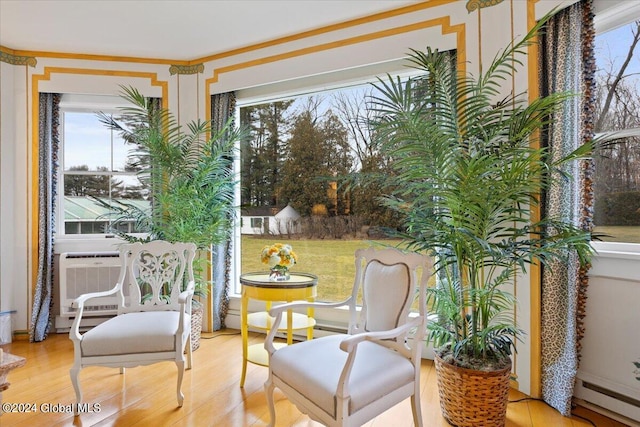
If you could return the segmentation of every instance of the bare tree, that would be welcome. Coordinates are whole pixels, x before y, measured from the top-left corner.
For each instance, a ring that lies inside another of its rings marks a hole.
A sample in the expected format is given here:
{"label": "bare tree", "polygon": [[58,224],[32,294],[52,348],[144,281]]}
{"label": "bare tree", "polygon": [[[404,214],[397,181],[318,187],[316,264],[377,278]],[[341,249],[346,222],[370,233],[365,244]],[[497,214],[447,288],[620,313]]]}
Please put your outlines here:
{"label": "bare tree", "polygon": [[627,70],[634,55],[636,47],[640,39],[640,21],[635,21],[635,27],[632,31],[633,37],[625,58],[621,66],[617,71],[612,70],[613,65],[611,63],[609,71],[605,72],[603,82],[598,84],[605,89],[606,93],[595,126],[596,131],[604,130],[605,122],[612,113],[611,108],[614,98],[621,99],[617,91],[623,80],[639,73],[627,74]]}
{"label": "bare tree", "polygon": [[374,138],[373,129],[371,125],[374,114],[373,110],[367,107],[367,101],[371,96],[373,87],[364,89],[358,89],[351,92],[340,92],[333,98],[332,103],[333,107],[349,133],[351,147],[357,164],[355,166],[359,168],[368,163],[369,159],[373,158],[378,156],[379,150]]}

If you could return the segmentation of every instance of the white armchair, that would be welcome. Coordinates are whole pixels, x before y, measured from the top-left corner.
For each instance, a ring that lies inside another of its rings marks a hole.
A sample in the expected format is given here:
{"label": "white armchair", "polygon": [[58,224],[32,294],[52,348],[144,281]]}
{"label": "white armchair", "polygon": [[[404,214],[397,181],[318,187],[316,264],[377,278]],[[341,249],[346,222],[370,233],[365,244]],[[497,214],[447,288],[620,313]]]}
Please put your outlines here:
{"label": "white armchair", "polygon": [[[191,301],[194,290],[193,263],[196,247],[193,243],[170,243],[162,241],[154,241],[147,243],[124,244],[120,249],[121,269],[118,281],[110,291],[83,294],[73,302],[77,312],[69,335],[74,344],[74,361],[70,374],[77,400],[76,411],[83,398],[79,378],[80,369],[92,365],[120,368],[120,372],[124,374],[124,368],[151,364],[163,361],[175,361],[178,369],[177,388],[178,406],[182,406],[184,398],[181,387],[185,364],[185,347],[187,352],[187,369],[191,368],[192,363],[190,338],[191,322]],[[80,335],[80,326],[86,301],[92,298],[117,294],[119,302],[117,316],[109,319]],[[181,292],[182,285],[186,285],[185,290]]]}
{"label": "white armchair", "polygon": [[[425,329],[425,298],[427,282],[431,273],[431,258],[415,253],[406,253],[393,249],[370,249],[356,251],[356,276],[351,296],[345,301],[338,303],[290,303],[271,308],[270,314],[276,317],[273,324],[279,324],[283,311],[294,308],[349,306],[350,320],[347,334],[331,335],[276,349],[273,342],[277,328],[272,328],[264,344],[269,354],[269,375],[265,388],[271,418],[270,426],[275,426],[274,388],[278,387],[300,410],[311,418],[328,426],[359,426],[407,398],[411,398],[414,424],[422,427],[419,390],[421,354]],[[418,316],[411,316],[410,310],[417,297]],[[362,304],[359,311],[356,303],[361,290]]]}

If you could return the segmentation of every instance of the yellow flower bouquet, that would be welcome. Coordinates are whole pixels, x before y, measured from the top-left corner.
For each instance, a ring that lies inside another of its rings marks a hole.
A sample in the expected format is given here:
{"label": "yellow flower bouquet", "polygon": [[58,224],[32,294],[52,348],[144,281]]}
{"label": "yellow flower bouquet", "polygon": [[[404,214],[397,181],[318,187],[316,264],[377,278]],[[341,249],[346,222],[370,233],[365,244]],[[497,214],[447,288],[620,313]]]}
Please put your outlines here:
{"label": "yellow flower bouquet", "polygon": [[283,281],[289,279],[289,268],[297,263],[297,256],[289,244],[276,243],[264,247],[261,252],[261,263],[268,265],[271,271],[270,278],[273,281]]}

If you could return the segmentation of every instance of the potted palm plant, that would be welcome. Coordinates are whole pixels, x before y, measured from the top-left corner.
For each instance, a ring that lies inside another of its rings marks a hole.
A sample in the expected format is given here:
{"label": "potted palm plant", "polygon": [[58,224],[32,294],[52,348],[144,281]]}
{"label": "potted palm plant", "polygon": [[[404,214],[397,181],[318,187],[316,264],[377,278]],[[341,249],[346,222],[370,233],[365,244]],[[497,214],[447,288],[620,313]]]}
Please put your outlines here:
{"label": "potted palm plant", "polygon": [[[98,202],[111,210],[111,232],[128,241],[147,241],[159,239],[174,242],[194,242],[202,253],[195,261],[196,286],[195,296],[206,297],[212,283],[208,280],[206,251],[213,246],[227,241],[234,219],[235,207],[233,203],[235,180],[230,165],[234,157],[235,144],[242,136],[242,132],[228,123],[218,132],[213,132],[209,123],[198,121],[188,123],[186,132],[175,120],[169,111],[160,107],[154,100],[145,97],[135,88],[123,86],[121,96],[130,105],[122,108],[117,116],[99,113],[99,118],[105,125],[119,133],[133,148],[130,154],[130,167],[138,171],[138,176],[143,188],[147,189],[151,202],[148,208],[121,199],[108,202],[94,198]],[[192,322],[192,350],[198,349],[202,323],[202,306],[194,299]],[[135,221],[135,230],[144,234],[131,234],[121,224]]]}
{"label": "potted palm plant", "polygon": [[560,160],[553,160],[535,140],[558,108],[572,94],[558,93],[528,102],[520,95],[509,95],[497,102],[503,83],[509,80],[544,19],[531,32],[499,53],[491,64],[477,77],[457,72],[450,54],[431,49],[409,52],[410,65],[423,73],[406,81],[390,78],[380,79],[375,85],[380,94],[372,97],[371,104],[378,118],[376,125],[386,153],[393,161],[394,176],[388,177],[395,191],[383,201],[403,215],[405,228],[400,234],[411,250],[431,253],[435,258],[437,284],[429,290],[428,309],[438,317],[429,324],[429,337],[436,349],[435,361],[443,416],[456,426],[504,425],[511,367],[510,355],[521,332],[514,323],[514,297],[507,285],[531,263],[563,258],[573,250],[585,264],[592,252],[590,234],[561,219],[533,216],[532,208],[539,205],[541,193],[554,180],[567,175],[563,168],[567,163],[591,154],[592,144],[586,144]]}

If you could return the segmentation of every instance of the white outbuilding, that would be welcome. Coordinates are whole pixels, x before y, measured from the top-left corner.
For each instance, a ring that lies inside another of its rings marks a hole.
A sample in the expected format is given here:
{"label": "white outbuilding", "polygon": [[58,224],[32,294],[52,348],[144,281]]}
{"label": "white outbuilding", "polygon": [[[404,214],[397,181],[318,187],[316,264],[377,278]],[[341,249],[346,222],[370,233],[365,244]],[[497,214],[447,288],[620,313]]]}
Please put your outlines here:
{"label": "white outbuilding", "polygon": [[295,234],[301,232],[300,215],[292,206],[288,205],[279,210],[271,207],[262,207],[250,209],[246,209],[243,213],[241,219],[241,233],[257,235],[264,234],[276,235]]}

